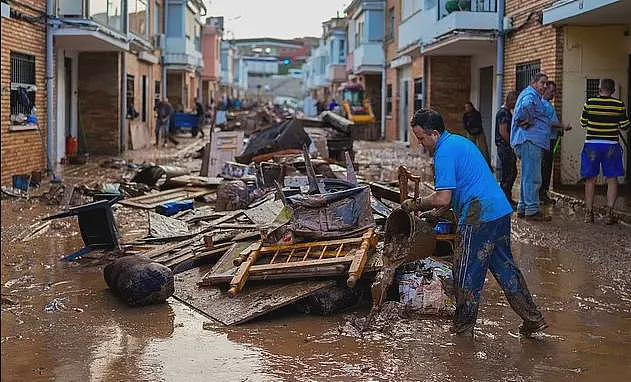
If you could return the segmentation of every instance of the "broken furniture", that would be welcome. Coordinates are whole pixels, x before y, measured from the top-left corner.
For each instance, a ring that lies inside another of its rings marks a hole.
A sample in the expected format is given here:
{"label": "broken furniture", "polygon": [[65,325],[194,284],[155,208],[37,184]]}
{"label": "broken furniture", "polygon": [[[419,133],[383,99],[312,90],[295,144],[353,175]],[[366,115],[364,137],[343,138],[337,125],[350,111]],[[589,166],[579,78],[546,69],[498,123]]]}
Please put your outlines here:
{"label": "broken furniture", "polygon": [[[399,187],[400,195],[400,204],[409,197],[408,185],[410,180],[414,185],[414,189],[413,198],[415,199],[420,196],[420,185],[422,181],[421,177],[412,173],[404,166],[400,166],[398,170]],[[450,217],[445,222],[439,221],[437,225],[440,225],[440,233],[436,235],[436,241],[439,243],[447,244],[450,250],[450,255],[454,253],[457,238],[456,234],[451,232],[445,233],[446,223],[450,223],[451,228],[455,224],[456,220],[452,211],[450,209],[449,213]]]}
{"label": "broken furniture", "polygon": [[[242,255],[247,254],[247,258],[239,266],[230,283],[229,295],[235,296],[242,290],[250,276],[267,276],[273,279],[289,279],[307,277],[318,277],[344,274],[348,273],[347,286],[354,287],[362,275],[370,250],[374,249],[377,243],[377,236],[372,228],[360,237],[327,241],[303,243],[290,245],[264,246],[256,244],[248,248]],[[205,275],[201,282],[202,285],[215,285],[218,279],[213,280],[214,275]],[[220,278],[221,282],[226,278]]]}
{"label": "broken furniture", "polygon": [[212,177],[218,176],[222,171],[225,163],[231,161],[243,151],[243,141],[244,135],[243,131],[221,131],[211,133],[211,142],[205,146],[200,173],[201,176]]}
{"label": "broken furniture", "polygon": [[42,220],[49,220],[63,218],[73,216],[77,216],[82,238],[85,245],[84,249],[72,255],[67,256],[65,260],[72,261],[95,249],[114,250],[119,249],[119,234],[111,207],[114,203],[118,202],[119,198],[109,200],[102,200],[92,203],[72,208],[67,211],[54,215],[43,218]]}
{"label": "broken furniture", "polygon": [[305,132],[301,123],[295,120],[288,120],[276,126],[257,132],[249,137],[250,139],[242,154],[235,157],[236,162],[247,164],[251,163],[256,156],[273,153],[283,150],[294,149],[300,149],[305,145],[310,145],[311,141],[309,137]]}

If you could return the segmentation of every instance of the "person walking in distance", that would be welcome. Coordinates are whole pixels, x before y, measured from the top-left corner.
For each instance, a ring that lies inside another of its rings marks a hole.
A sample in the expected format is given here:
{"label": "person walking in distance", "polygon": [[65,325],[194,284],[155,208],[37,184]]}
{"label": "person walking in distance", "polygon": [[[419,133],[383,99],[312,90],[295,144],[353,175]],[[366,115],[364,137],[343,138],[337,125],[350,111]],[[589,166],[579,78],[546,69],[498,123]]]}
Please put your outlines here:
{"label": "person walking in distance", "polygon": [[515,106],[517,95],[516,91],[511,91],[506,95],[505,102],[500,108],[496,115],[495,143],[497,147],[498,157],[500,162],[501,170],[500,184],[503,191],[512,206],[516,208],[517,204],[512,197],[512,191],[517,175],[517,159],[512,147],[510,145],[510,135],[512,119],[512,111]]}
{"label": "person walking in distance", "polygon": [[485,136],[483,130],[481,114],[473,105],[471,102],[466,102],[464,106],[465,111],[463,115],[463,125],[469,136],[469,139],[479,148],[488,164],[491,167],[489,151]]}
{"label": "person walking in distance", "polygon": [[170,123],[170,119],[173,113],[173,109],[166,96],[156,105],[157,114],[156,129],[155,133],[156,137],[156,146],[160,146],[161,137],[164,144],[166,145],[167,137],[169,135]]}
{"label": "person walking in distance", "polygon": [[553,81],[548,81],[543,96],[543,102],[547,116],[551,124],[550,129],[550,142],[548,150],[544,150],[542,160],[542,166],[541,170],[542,174],[542,184],[539,193],[540,201],[544,204],[554,204],[555,200],[551,199],[548,194],[551,182],[554,154],[554,148],[558,139],[563,135],[563,131],[571,129],[571,125],[563,126],[559,120],[552,102],[556,95],[556,83]]}
{"label": "person walking in distance", "polygon": [[547,324],[534,302],[521,272],[512,257],[511,242],[511,219],[512,209],[480,152],[472,142],[465,138],[446,131],[442,117],[438,112],[430,109],[419,109],[410,121],[413,132],[421,144],[434,159],[435,175],[435,192],[427,197],[404,200],[400,207],[408,212],[435,210],[436,217],[451,207],[458,218],[458,248],[455,252],[453,264],[456,299],[456,309],[453,321],[452,332],[459,335],[472,336],[478,313],[479,303],[486,276],[489,269],[501,287],[511,307],[524,320],[519,330],[521,334],[527,336],[545,329]]}
{"label": "person walking in distance", "polygon": [[529,220],[540,221],[547,221],[551,220],[549,216],[544,215],[539,203],[539,190],[541,186],[541,163],[544,150],[549,150],[550,122],[546,113],[542,98],[548,79],[547,75],[543,73],[537,73],[533,77],[530,85],[523,90],[517,99],[511,127],[511,144],[521,161],[521,176],[520,199],[518,205],[518,217],[524,217]]}
{"label": "person walking in distance", "polygon": [[606,224],[610,225],[618,223],[612,211],[618,195],[618,183],[617,178],[624,175],[622,147],[618,141],[622,130],[627,130],[631,124],[627,116],[627,112],[624,102],[611,96],[615,90],[615,82],[611,79],[601,79],[598,97],[588,99],[583,108],[580,124],[586,131],[585,143],[581,155],[581,176],[585,181],[585,223],[594,223],[593,203],[596,181],[602,165],[602,172],[607,181],[607,213]]}

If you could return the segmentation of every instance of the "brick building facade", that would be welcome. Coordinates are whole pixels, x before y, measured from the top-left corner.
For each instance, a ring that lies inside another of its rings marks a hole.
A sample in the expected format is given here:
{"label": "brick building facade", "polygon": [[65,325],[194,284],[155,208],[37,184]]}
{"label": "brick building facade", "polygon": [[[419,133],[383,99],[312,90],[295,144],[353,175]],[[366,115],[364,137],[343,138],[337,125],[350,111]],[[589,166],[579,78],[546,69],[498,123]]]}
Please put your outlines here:
{"label": "brick building facade", "polygon": [[[43,171],[46,167],[47,115],[46,98],[46,24],[41,17],[46,11],[46,0],[24,0],[24,1],[11,3],[11,13],[9,18],[2,18],[1,23],[2,34],[1,45],[1,57],[2,61],[1,76],[1,177],[1,184],[10,184],[12,175],[29,173],[33,171]],[[26,126],[13,121],[11,116],[16,110],[16,97],[11,97],[11,90],[15,90],[18,82],[30,81],[23,78],[34,78],[34,84],[35,88],[29,87],[29,97],[34,95],[37,121],[37,126]],[[20,65],[21,61],[31,63],[26,65]],[[21,36],[20,39],[8,36]]]}

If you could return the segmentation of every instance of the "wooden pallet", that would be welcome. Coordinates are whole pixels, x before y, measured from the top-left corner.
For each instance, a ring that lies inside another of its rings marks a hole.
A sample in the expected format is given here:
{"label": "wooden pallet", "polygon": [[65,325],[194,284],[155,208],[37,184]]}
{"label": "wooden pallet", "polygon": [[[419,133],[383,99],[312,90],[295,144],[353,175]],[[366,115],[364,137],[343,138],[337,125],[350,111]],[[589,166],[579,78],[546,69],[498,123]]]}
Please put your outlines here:
{"label": "wooden pallet", "polygon": [[184,262],[191,261],[198,261],[208,259],[208,260],[221,257],[233,244],[229,242],[213,245],[210,249],[205,245],[204,240],[200,237],[196,237],[152,248],[148,250],[140,251],[131,250],[127,252],[141,254],[148,257],[152,260],[173,269]]}
{"label": "wooden pallet", "polygon": [[[299,273],[306,276],[310,274],[314,277],[320,276],[317,270],[334,269],[339,265],[348,266],[348,276],[347,283],[348,287],[354,287],[362,275],[370,250],[376,246],[378,239],[373,229],[369,229],[365,234],[360,237],[319,242],[313,242],[290,245],[268,246],[260,246],[250,247],[248,255],[239,266],[230,283],[229,295],[234,296],[242,290],[250,275],[259,275],[263,274],[274,275],[280,278],[283,274],[292,275]],[[202,280],[202,284],[206,281]]]}

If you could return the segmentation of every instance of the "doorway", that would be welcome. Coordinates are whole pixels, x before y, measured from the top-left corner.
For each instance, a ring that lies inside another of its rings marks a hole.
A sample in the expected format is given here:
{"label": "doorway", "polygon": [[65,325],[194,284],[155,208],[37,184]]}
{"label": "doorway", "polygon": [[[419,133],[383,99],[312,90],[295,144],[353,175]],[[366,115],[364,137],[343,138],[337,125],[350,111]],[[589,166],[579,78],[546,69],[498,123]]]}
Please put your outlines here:
{"label": "doorway", "polygon": [[72,110],[72,59],[65,56],[64,61],[64,74],[65,78],[64,87],[64,103],[65,101],[64,110],[65,116],[64,121],[65,137],[72,137],[72,120],[71,116]]}
{"label": "doorway", "polygon": [[[627,115],[631,120],[631,53],[628,57],[628,69],[627,78],[628,82],[627,89],[627,101],[626,105],[627,109]],[[627,155],[626,170],[626,180],[628,184],[631,183],[631,148],[628,146],[626,148]],[[626,140],[628,145],[631,145],[631,128],[627,132],[627,138]]]}
{"label": "doorway", "polygon": [[487,145],[489,148],[493,147],[492,143],[492,131],[493,99],[493,66],[480,68],[479,73],[479,103],[478,107],[481,114],[482,125]]}
{"label": "doorway", "polygon": [[400,83],[400,103],[399,136],[404,143],[409,141],[408,133],[409,134],[408,130],[409,120],[408,122],[409,106],[409,79],[402,79]]}

